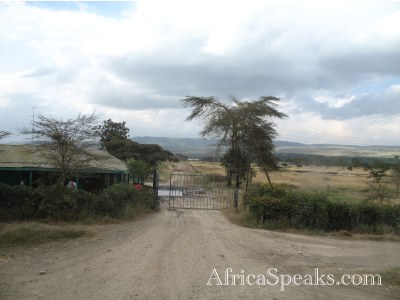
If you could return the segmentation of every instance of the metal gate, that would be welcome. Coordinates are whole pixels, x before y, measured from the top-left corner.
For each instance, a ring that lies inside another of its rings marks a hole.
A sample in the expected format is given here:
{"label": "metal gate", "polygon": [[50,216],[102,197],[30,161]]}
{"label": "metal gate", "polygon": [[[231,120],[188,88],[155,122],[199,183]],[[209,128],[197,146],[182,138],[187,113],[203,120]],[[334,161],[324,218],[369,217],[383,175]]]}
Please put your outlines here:
{"label": "metal gate", "polygon": [[220,175],[196,175],[170,174],[169,206],[171,208],[194,209],[220,209],[232,207],[237,192],[234,187],[228,186],[233,181],[228,177]]}

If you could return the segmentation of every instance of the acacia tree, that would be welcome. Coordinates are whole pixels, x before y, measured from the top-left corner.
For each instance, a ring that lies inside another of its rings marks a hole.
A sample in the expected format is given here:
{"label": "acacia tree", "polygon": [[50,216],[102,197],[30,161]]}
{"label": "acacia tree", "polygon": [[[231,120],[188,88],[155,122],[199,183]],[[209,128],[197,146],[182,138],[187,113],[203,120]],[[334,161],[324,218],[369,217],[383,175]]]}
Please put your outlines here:
{"label": "acacia tree", "polygon": [[141,144],[129,139],[129,128],[126,127],[126,122],[115,122],[110,119],[105,121],[94,129],[100,134],[100,143],[101,147],[106,149],[108,152],[127,163],[133,159],[135,161],[142,161],[154,168],[159,162],[172,159],[173,155],[171,152],[164,150],[161,146],[153,144]]}
{"label": "acacia tree", "polygon": [[7,131],[0,131],[0,139],[2,139],[10,135],[11,135],[11,133]]}
{"label": "acacia tree", "polygon": [[392,174],[392,181],[396,186],[396,195],[400,194],[399,193],[400,181],[400,163],[399,163],[393,167]]}
{"label": "acacia tree", "polygon": [[268,172],[268,167],[276,167],[272,152],[274,148],[273,141],[277,134],[273,120],[275,118],[284,118],[288,116],[278,110],[278,106],[279,98],[262,96],[257,101],[242,101],[233,96],[230,98],[232,105],[225,104],[214,97],[196,97],[188,96],[181,100],[184,106],[192,109],[186,120],[191,121],[195,119],[200,119],[203,123],[203,129],[200,133],[202,137],[220,140],[217,145],[219,148],[226,147],[227,151],[224,158],[224,163],[227,169],[229,175],[237,174],[242,176],[249,172],[251,162],[256,162],[264,171],[270,184],[272,184]]}
{"label": "acacia tree", "polygon": [[33,129],[24,129],[20,132],[25,135],[32,135],[38,149],[50,165],[60,170],[60,179],[63,184],[66,180],[68,175],[72,170],[86,167],[92,161],[105,158],[100,154],[90,150],[98,137],[98,133],[94,130],[98,117],[93,113],[90,115],[80,115],[75,119],[69,119],[65,121],[61,119],[56,119],[39,115],[33,125]]}
{"label": "acacia tree", "polygon": [[366,165],[364,169],[369,172],[369,176],[367,177],[371,179],[370,185],[374,193],[373,197],[376,197],[380,202],[382,204],[384,200],[389,198],[388,193],[388,188],[386,184],[385,178],[387,177],[387,173],[386,172],[390,169],[387,165],[382,163],[378,161],[374,161],[372,165],[373,166],[367,165]]}

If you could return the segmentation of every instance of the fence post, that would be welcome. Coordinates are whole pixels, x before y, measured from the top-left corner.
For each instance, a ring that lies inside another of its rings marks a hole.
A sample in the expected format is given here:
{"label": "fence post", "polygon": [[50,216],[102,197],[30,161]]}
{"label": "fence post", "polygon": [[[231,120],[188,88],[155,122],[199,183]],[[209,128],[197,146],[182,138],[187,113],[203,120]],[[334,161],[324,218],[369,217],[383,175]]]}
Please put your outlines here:
{"label": "fence post", "polygon": [[234,207],[236,208],[236,212],[238,212],[238,203],[239,189],[240,185],[239,176],[238,174],[236,177],[236,183],[234,193]]}
{"label": "fence post", "polygon": [[153,173],[153,191],[158,197],[158,174],[157,170],[154,170]]}

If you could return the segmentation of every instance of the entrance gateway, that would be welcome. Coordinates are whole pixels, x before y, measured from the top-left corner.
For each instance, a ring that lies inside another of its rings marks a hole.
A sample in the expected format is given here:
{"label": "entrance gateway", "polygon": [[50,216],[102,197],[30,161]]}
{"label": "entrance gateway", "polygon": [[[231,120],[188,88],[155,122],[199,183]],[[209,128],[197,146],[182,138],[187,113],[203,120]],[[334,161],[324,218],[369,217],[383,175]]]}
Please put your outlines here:
{"label": "entrance gateway", "polygon": [[233,207],[235,200],[235,194],[237,200],[237,191],[232,184],[233,181],[231,177],[220,175],[196,175],[174,174],[174,173],[170,175],[169,203],[169,208],[192,209],[221,209]]}

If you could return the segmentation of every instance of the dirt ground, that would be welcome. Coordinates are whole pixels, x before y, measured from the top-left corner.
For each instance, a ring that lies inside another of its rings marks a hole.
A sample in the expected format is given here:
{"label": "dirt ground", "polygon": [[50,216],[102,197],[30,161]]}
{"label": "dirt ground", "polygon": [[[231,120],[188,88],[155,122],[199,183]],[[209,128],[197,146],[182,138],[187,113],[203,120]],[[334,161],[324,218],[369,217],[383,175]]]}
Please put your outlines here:
{"label": "dirt ground", "polygon": [[[324,286],[288,285],[281,290],[281,281],[269,276],[270,285],[251,285],[254,281],[240,285],[240,279],[236,281],[237,285],[232,285],[232,277],[228,277],[229,285],[218,285],[214,268],[222,284],[225,283],[225,270],[231,267],[232,273],[246,276],[263,274],[268,280],[267,269],[279,277],[284,274],[315,275],[315,267],[322,274],[333,274],[337,280],[344,274],[376,274],[394,266],[400,266],[400,243],[392,242],[357,241],[279,233],[269,231],[244,228],[231,224],[220,211],[192,210],[169,210],[165,202],[161,211],[135,222],[98,226],[97,237],[50,243],[30,250],[20,250],[11,258],[3,258],[0,263],[0,299],[262,299],[400,299],[400,290],[383,285],[379,286]],[[209,280],[212,285],[206,285]]]}
{"label": "dirt ground", "polygon": [[[10,257],[0,258],[0,299],[290,299],[400,299],[400,289],[388,286],[383,281],[381,285],[337,285],[343,275],[379,274],[393,267],[400,267],[400,242],[360,241],[274,232],[240,227],[231,223],[218,210],[169,210],[167,201],[162,201],[160,212],[149,215],[138,221],[107,225],[95,226],[96,236],[45,244],[35,248],[18,250]],[[178,164],[175,172],[190,173],[192,169],[185,164]],[[327,280],[327,276],[334,276],[334,284]],[[297,284],[282,285],[290,280]]]}

